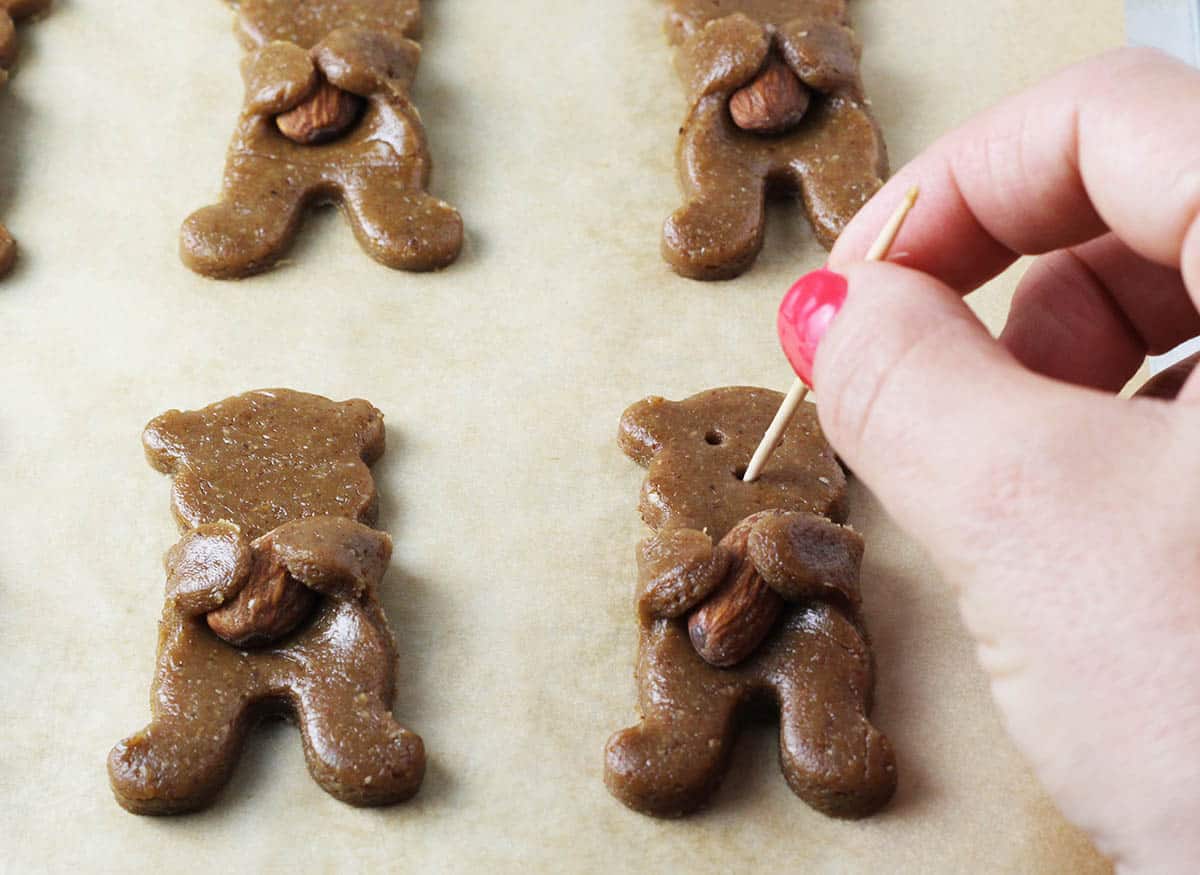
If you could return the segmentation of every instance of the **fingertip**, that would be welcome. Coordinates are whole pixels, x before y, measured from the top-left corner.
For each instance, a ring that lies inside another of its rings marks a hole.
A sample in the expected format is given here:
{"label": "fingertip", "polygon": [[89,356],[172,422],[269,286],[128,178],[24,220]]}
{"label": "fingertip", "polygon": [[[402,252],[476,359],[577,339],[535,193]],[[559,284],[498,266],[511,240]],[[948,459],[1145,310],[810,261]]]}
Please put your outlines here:
{"label": "fingertip", "polygon": [[815,354],[821,340],[846,297],[847,285],[844,276],[826,268],[805,274],[791,286],[781,301],[777,316],[777,330],[781,347],[797,375],[807,386],[812,387],[812,368]]}

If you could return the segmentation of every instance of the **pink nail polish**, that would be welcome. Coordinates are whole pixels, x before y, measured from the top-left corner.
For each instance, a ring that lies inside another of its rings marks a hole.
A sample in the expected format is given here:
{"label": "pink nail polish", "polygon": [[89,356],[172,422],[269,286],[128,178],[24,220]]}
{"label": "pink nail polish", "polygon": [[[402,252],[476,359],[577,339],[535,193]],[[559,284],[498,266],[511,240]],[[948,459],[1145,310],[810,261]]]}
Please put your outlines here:
{"label": "pink nail polish", "polygon": [[799,278],[784,296],[778,311],[777,328],[781,345],[796,374],[812,388],[812,368],[818,345],[831,322],[843,305],[847,294],[848,284],[844,276],[826,269],[819,269]]}

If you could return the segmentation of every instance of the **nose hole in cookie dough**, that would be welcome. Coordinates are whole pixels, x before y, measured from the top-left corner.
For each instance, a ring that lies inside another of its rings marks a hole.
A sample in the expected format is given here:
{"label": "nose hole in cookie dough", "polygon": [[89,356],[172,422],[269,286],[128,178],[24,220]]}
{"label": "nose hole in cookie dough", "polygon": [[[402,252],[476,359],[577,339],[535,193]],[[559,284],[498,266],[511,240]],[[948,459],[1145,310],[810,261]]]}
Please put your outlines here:
{"label": "nose hole in cookie dough", "polygon": [[709,430],[704,437],[706,443],[713,446],[717,446],[723,444],[725,437],[722,433],[716,430]]}
{"label": "nose hole in cookie dough", "polygon": [[742,481],[743,480],[747,469],[747,465],[741,465],[731,471],[736,480]]}

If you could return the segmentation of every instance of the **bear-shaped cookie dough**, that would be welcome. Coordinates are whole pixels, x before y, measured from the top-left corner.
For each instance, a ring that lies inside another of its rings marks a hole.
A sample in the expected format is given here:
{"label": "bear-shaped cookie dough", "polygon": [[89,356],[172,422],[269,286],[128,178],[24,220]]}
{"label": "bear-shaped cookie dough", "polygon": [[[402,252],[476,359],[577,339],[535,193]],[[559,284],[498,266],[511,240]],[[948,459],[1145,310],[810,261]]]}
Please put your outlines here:
{"label": "bear-shaped cookie dough", "polygon": [[749,708],[765,704],[779,708],[781,768],[791,789],[812,807],[833,816],[856,817],[874,812],[892,796],[897,778],[889,741],[868,720],[873,690],[873,660],[860,613],[858,581],[862,539],[842,523],[846,511],[845,477],[810,408],[802,407],[758,482],[744,483],[740,475],[783,398],[777,393],[755,388],[722,388],[673,403],[654,396],[632,405],[622,416],[618,440],[624,452],[647,469],[641,500],[642,517],[655,532],[638,547],[639,652],[637,670],[641,723],[612,735],[606,749],[606,784],[616,797],[635,810],[658,816],[679,816],[702,806],[718,786],[729,759],[739,718]]}
{"label": "bear-shaped cookie dough", "polygon": [[845,0],[670,0],[667,31],[676,48],[676,68],[687,91],[688,112],[680,131],[677,159],[680,182],[687,202],[664,223],[663,256],[679,274],[696,279],[723,279],[738,275],[751,265],[763,245],[765,222],[765,198],[771,188],[799,191],[818,241],[828,249],[850,219],[880,186],[887,172],[886,147],[863,94],[859,68],[860,47],[849,26]]}
{"label": "bear-shaped cookie dough", "polygon": [[383,415],[365,400],[334,401],[286,389],[250,392],[192,412],[171,411],[150,422],[142,437],[149,462],[174,478],[171,504],[184,536],[166,555],[167,584],[148,726],[117,744],[108,757],[109,778],[118,803],[138,814],[172,814],[208,805],[230,778],[250,727],[263,716],[283,714],[299,723],[309,772],[325,791],[352,805],[384,805],[413,796],[423,779],[425,758],[422,740],[391,717],[397,649],[377,594],[391,554],[391,539],[372,527],[378,499],[369,467],[384,453]]}
{"label": "bear-shaped cookie dough", "polygon": [[453,262],[462,247],[463,225],[457,210],[426,192],[431,166],[423,125],[409,95],[420,56],[419,38],[421,25],[419,0],[243,0],[237,5],[237,31],[248,52],[242,64],[246,100],[227,158],[220,202],[194,212],[182,225],[181,257],[192,270],[216,278],[240,278],[269,268],[286,252],[300,227],[306,207],[319,201],[340,203],[360,245],[376,260],[392,268],[415,271],[437,269]]}
{"label": "bear-shaped cookie dough", "polygon": [[[50,5],[50,0],[0,0],[0,85],[7,81],[8,70],[16,60],[18,47],[15,22],[40,14]],[[0,276],[7,274],[15,264],[17,248],[15,242],[5,227],[0,223]]]}

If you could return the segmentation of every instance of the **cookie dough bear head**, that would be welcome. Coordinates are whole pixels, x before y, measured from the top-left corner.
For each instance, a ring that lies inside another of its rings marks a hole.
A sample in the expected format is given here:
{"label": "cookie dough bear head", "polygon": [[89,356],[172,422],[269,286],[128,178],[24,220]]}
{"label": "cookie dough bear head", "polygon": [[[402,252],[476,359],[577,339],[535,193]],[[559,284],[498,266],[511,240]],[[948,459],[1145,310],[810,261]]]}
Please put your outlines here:
{"label": "cookie dough bear head", "polygon": [[174,477],[172,504],[175,517],[185,531],[224,520],[238,525],[248,538],[256,538],[288,522],[316,516],[342,517],[362,523],[373,524],[377,508],[377,492],[368,466],[383,454],[385,439],[382,413],[369,403],[358,399],[338,403],[317,395],[282,389],[254,391],[191,412],[172,410],[154,419],[143,432],[143,445],[151,466]]}
{"label": "cookie dough bear head", "polygon": [[715,543],[746,517],[763,510],[804,511],[842,522],[847,511],[845,475],[819,427],[813,408],[805,405],[796,416],[760,478],[751,484],[742,480],[745,468],[784,398],[780,393],[745,386],[708,390],[676,403],[653,395],[629,407],[620,418],[619,445],[630,458],[647,468],[638,507],[644,520],[652,529],[684,528],[705,531]]}

